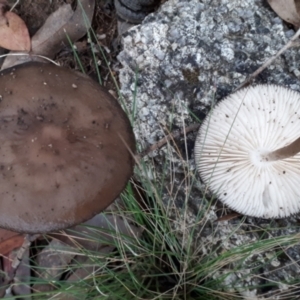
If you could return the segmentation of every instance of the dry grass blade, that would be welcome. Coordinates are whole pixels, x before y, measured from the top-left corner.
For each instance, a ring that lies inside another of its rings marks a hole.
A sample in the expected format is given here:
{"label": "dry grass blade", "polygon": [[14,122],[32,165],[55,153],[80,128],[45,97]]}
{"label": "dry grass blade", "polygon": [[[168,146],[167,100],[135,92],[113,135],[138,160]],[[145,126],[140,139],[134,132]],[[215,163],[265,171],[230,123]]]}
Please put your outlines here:
{"label": "dry grass blade", "polygon": [[179,131],[173,132],[168,135],[160,140],[156,143],[143,150],[140,154],[136,156],[136,158],[137,162],[141,162],[140,161],[143,157],[156,150],[159,149],[165,145],[170,141],[173,139],[177,138],[190,132],[198,130],[200,126],[200,124],[192,124],[192,125],[185,127],[183,127],[183,129]]}

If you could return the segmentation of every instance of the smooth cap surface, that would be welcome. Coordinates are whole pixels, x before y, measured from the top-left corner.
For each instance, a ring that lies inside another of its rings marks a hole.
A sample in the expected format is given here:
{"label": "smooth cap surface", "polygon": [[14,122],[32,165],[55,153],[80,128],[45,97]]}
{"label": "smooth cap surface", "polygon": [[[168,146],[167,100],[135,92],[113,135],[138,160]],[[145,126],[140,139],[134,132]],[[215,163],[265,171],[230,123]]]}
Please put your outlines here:
{"label": "smooth cap surface", "polygon": [[29,233],[46,232],[69,227],[87,220],[107,207],[123,190],[133,171],[133,159],[129,150],[135,152],[135,141],[129,121],[117,101],[98,84],[86,76],[51,64],[35,63],[28,63],[0,72],[0,226],[16,231]]}
{"label": "smooth cap surface", "polygon": [[292,90],[280,86],[270,85],[259,85],[243,89],[229,96],[224,100],[218,103],[211,113],[207,116],[200,128],[196,141],[195,150],[195,160],[202,179],[216,197],[233,209],[243,214],[258,217],[270,218],[277,217],[283,217],[300,212],[300,157],[299,153],[292,157],[275,161],[268,161],[264,159],[266,154],[288,145],[298,138],[300,134],[300,94]]}

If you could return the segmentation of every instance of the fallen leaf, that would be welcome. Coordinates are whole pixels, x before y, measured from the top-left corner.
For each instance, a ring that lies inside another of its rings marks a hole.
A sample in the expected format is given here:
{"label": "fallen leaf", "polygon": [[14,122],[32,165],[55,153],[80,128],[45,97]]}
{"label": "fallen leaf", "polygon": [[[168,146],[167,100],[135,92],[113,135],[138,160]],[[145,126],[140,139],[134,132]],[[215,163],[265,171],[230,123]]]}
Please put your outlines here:
{"label": "fallen leaf", "polygon": [[242,215],[241,214],[236,212],[235,212],[228,214],[221,217],[216,220],[218,222],[228,221],[238,217]]}
{"label": "fallen leaf", "polygon": [[83,225],[78,225],[72,228],[61,231],[63,233],[57,233],[51,234],[51,237],[62,241],[67,244],[71,246],[80,246],[86,249],[86,250],[95,251],[95,250],[99,251],[115,243],[115,240],[118,235],[125,236],[133,237],[138,239],[141,235],[143,231],[143,229],[131,223],[124,217],[119,216],[100,213],[88,221],[82,224]]}
{"label": "fallen leaf", "polygon": [[10,50],[25,51],[29,52],[31,48],[31,42],[29,34],[27,27],[25,23],[18,15],[13,12],[7,11],[5,1],[1,1],[0,4],[0,47]]}
{"label": "fallen leaf", "polygon": [[294,0],[295,5],[297,13],[298,13],[299,16],[300,14],[300,0]]}
{"label": "fallen leaf", "polygon": [[[22,260],[16,272],[14,279],[14,284],[12,288],[13,294],[15,295],[22,296],[26,296],[30,295],[31,291],[30,282],[31,272],[29,254],[29,249],[27,249],[24,254],[22,258]],[[11,262],[18,258],[17,257],[18,251],[14,250],[16,251],[12,251],[9,255],[9,258]]]}
{"label": "fallen leaf", "polygon": [[[103,266],[106,262],[104,257],[103,260],[103,264],[100,263],[101,259],[99,256],[97,260],[84,256],[79,256],[73,260],[73,264],[69,265],[70,275],[66,280],[69,284],[68,288],[64,291],[58,291],[56,294],[54,293],[51,294],[51,299],[60,300],[76,300],[80,299],[83,300],[89,298],[84,296],[81,294],[79,298],[75,290],[72,289],[72,283],[77,284],[75,283],[80,281],[84,282],[84,279],[91,278],[95,278],[95,275],[101,268],[103,272]],[[107,251],[104,253],[108,253],[112,252],[111,247],[107,247]],[[84,293],[84,290],[81,290],[81,293]],[[103,251],[100,252],[103,253]]]}
{"label": "fallen leaf", "polygon": [[47,280],[53,280],[59,278],[64,271],[66,267],[75,255],[76,251],[71,247],[60,241],[56,240],[52,240],[37,256],[37,265],[39,266],[36,271],[40,278]]}
{"label": "fallen leaf", "polygon": [[[76,252],[72,248],[60,241],[56,240],[52,240],[49,245],[48,245],[38,254],[37,259],[37,268],[33,268],[38,277],[42,279],[47,282],[51,282],[53,280],[59,279],[63,273],[66,269],[68,265],[74,257]],[[36,292],[46,292],[50,291],[54,289],[53,285],[49,283],[39,284],[38,283],[33,285],[32,289]]]}
{"label": "fallen leaf", "polygon": [[[34,36],[32,40],[33,49],[34,53],[43,55],[52,58],[60,51],[62,45],[70,45],[70,42],[74,42],[84,36],[90,27],[94,11],[95,4],[95,0],[81,0],[80,2],[78,1],[77,7],[74,13],[68,19],[64,19],[61,15],[56,12],[47,19],[44,25]],[[62,18],[62,20],[68,20],[62,23],[58,21]]]}
{"label": "fallen leaf", "polygon": [[24,235],[22,234],[3,229],[0,229],[0,255],[5,256],[3,255],[8,255],[9,252],[13,250],[22,246],[24,239]]}
{"label": "fallen leaf", "polygon": [[77,7],[74,12],[69,4],[63,5],[56,11],[49,16],[44,24],[32,38],[31,56],[8,56],[5,60],[2,66],[2,70],[24,62],[33,61],[41,61],[41,59],[34,56],[35,55],[39,55],[47,57],[51,59],[55,57],[55,55],[65,47],[75,42],[85,35],[90,27],[93,16],[95,5],[95,0],[81,0],[77,2]]}
{"label": "fallen leaf", "polygon": [[[63,28],[65,28],[67,22],[70,20],[74,13],[70,4],[65,4],[61,6],[49,16],[42,27],[35,34],[32,39],[32,49],[33,53],[46,56],[52,58],[61,48],[61,46],[56,44],[65,44],[66,33],[63,32]],[[69,45],[67,43],[64,45]]]}
{"label": "fallen leaf", "polygon": [[297,11],[297,7],[298,9],[300,5],[298,0],[268,0],[268,2],[271,7],[277,14],[280,18],[289,23],[293,24],[296,28],[300,28],[300,16]]}

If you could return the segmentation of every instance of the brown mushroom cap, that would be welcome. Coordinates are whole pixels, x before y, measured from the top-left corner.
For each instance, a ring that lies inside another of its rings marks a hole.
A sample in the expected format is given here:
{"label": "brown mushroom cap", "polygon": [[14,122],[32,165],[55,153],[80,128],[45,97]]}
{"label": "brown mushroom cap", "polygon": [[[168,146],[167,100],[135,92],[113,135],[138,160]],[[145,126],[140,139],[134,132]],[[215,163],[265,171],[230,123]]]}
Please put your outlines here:
{"label": "brown mushroom cap", "polygon": [[81,74],[51,64],[35,63],[27,63],[0,72],[0,227],[27,233],[47,232],[64,228],[86,221],[107,207],[123,190],[133,171],[133,160],[131,151],[135,152],[135,139],[127,117],[116,100],[93,80]]}

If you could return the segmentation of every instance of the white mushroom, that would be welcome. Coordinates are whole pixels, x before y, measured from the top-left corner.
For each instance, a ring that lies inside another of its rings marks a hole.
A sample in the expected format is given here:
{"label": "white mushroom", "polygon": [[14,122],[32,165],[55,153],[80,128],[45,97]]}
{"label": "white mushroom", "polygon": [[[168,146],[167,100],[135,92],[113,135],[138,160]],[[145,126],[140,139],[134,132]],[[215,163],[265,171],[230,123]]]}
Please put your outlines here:
{"label": "white mushroom", "polygon": [[198,170],[203,181],[216,196],[220,200],[233,209],[243,214],[258,217],[270,218],[277,217],[283,217],[300,212],[300,153],[300,94],[292,90],[280,86],[270,85],[259,85],[243,89],[229,96],[218,104],[206,118],[201,126],[196,140],[195,153],[195,158]]}

